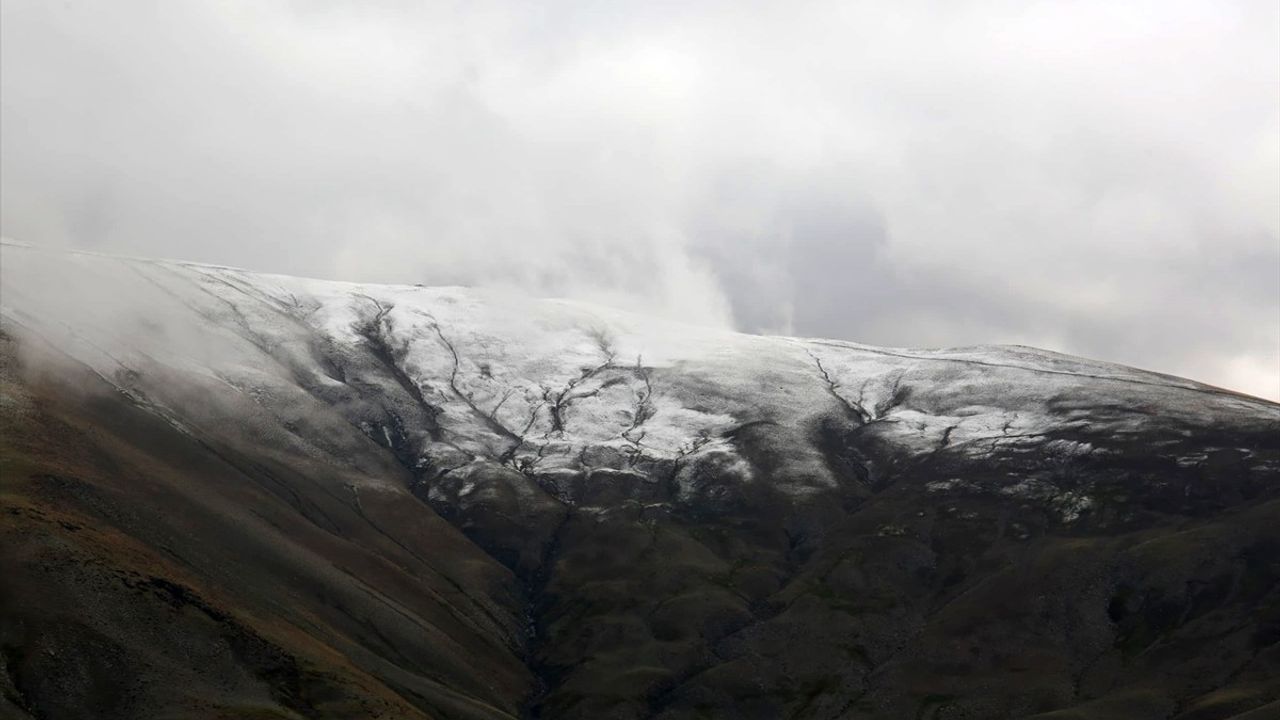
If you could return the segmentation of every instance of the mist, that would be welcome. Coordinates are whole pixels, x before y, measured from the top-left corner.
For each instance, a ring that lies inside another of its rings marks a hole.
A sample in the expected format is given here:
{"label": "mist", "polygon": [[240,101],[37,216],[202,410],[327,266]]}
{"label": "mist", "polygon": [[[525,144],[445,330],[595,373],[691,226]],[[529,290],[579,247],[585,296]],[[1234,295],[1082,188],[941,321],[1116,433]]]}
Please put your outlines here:
{"label": "mist", "polygon": [[832,337],[901,347],[1023,343],[1175,374],[1280,400],[1280,9],[1271,2],[643,4],[183,2],[56,3],[3,0],[0,34],[0,233],[37,245],[199,261],[343,280],[500,286],[544,296],[570,297],[744,331]]}

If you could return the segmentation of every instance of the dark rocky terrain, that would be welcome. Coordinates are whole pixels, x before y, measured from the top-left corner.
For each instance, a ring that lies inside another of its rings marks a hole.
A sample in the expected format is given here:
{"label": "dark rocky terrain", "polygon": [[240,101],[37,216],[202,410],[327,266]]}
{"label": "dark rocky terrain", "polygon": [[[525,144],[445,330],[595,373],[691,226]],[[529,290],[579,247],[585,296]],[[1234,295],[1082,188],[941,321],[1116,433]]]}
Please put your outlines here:
{"label": "dark rocky terrain", "polygon": [[611,311],[462,290],[363,286],[265,276],[222,268],[55,253],[5,244],[0,303],[0,716],[20,718],[833,718],[1258,719],[1280,717],[1280,406],[1175,378],[1024,348],[917,351],[704,331]]}

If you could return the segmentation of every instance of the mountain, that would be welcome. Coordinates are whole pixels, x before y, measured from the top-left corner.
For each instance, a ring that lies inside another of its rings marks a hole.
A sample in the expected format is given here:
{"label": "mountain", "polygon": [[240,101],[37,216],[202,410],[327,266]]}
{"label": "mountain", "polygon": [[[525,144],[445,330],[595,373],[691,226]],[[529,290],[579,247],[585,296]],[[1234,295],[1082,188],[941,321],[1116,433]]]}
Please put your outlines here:
{"label": "mountain", "polygon": [[20,718],[933,718],[1148,718],[1194,720],[1280,717],[1280,405],[1177,378],[1023,347],[894,350],[844,342],[746,335],[667,322],[612,309],[470,289],[366,285],[257,274],[230,268],[51,251],[6,242],[0,253],[0,663],[0,714]]}

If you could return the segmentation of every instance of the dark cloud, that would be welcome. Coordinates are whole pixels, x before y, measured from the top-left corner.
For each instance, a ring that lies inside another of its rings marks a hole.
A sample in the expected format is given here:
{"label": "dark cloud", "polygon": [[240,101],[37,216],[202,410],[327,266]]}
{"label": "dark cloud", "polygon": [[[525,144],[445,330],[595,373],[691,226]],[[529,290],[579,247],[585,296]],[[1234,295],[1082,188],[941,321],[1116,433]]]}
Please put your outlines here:
{"label": "dark cloud", "polygon": [[1269,2],[892,3],[721,4],[508,3],[64,2],[2,0],[0,206],[3,234],[31,242],[240,265],[258,269],[357,280],[508,285],[759,331],[831,336],[878,344],[935,345],[1018,342],[1144,366],[1280,399],[1280,11]]}

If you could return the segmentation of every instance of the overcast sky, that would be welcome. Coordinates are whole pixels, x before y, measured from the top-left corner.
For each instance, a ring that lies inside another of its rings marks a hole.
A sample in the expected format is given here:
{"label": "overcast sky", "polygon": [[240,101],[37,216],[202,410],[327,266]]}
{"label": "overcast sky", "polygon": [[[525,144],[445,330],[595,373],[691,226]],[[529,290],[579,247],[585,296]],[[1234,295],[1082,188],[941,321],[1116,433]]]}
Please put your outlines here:
{"label": "overcast sky", "polygon": [[743,329],[912,346],[1022,343],[1159,370],[1280,400],[1280,12],[1274,0],[1255,2],[742,2],[96,2],[0,0],[0,179],[3,235],[37,244],[230,264],[258,270],[368,281],[507,285]]}

